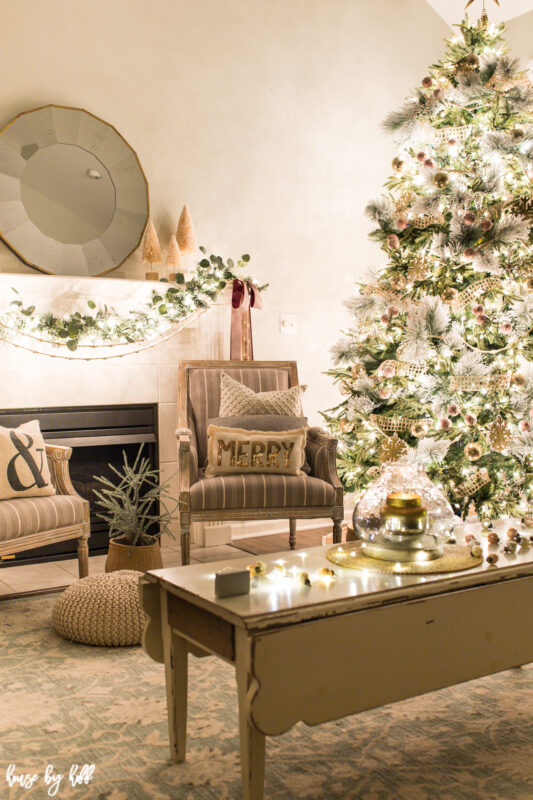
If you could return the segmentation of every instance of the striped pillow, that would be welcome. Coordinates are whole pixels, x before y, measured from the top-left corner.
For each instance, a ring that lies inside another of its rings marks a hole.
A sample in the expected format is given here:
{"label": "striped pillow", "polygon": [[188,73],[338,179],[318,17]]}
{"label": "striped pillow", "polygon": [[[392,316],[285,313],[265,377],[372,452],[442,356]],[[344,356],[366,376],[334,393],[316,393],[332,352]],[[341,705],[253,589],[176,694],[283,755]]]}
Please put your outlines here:
{"label": "striped pillow", "polygon": [[256,392],[222,372],[220,379],[220,387],[221,393],[219,417],[253,414],[268,414],[292,416],[301,416],[302,412],[301,398],[307,386],[298,385],[285,390],[278,390],[266,392]]}

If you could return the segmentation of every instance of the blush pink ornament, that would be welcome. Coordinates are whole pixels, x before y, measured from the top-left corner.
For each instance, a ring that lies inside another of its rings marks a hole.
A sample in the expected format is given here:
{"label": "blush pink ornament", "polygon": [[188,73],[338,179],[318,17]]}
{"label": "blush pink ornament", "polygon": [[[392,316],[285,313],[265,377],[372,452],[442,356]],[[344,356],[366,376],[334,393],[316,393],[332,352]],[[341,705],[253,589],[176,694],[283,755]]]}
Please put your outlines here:
{"label": "blush pink ornament", "polygon": [[499,330],[502,334],[507,336],[508,335],[512,333],[513,329],[513,327],[511,323],[507,322],[503,322],[500,326]]}
{"label": "blush pink ornament", "polygon": [[458,405],[455,403],[450,403],[448,406],[447,410],[450,417],[454,417],[458,415],[460,413],[460,409]]}
{"label": "blush pink ornament", "polygon": [[472,306],[472,310],[474,314],[481,314],[485,311],[483,305],[479,304],[476,304]]}
{"label": "blush pink ornament", "polygon": [[476,219],[476,215],[472,212],[466,212],[463,218],[463,223],[468,226],[469,226],[473,225]]}
{"label": "blush pink ornament", "polygon": [[486,318],[484,314],[482,313],[478,313],[480,314],[476,314],[476,320],[477,324],[482,325],[484,325],[486,320]]}
{"label": "blush pink ornament", "polygon": [[392,365],[388,365],[383,368],[382,373],[385,378],[392,378],[396,375],[396,370],[394,366]]}
{"label": "blush pink ornament", "polygon": [[449,430],[452,426],[452,421],[448,418],[443,418],[439,420],[439,426],[441,430]]}
{"label": "blush pink ornament", "polygon": [[398,248],[400,243],[399,240],[398,236],[395,234],[391,234],[387,236],[387,244],[389,248],[393,249]]}
{"label": "blush pink ornament", "polygon": [[476,254],[476,250],[471,247],[467,247],[463,252],[463,256],[466,258],[473,258]]}
{"label": "blush pink ornament", "polygon": [[381,315],[380,320],[382,323],[387,324],[390,322],[390,318],[388,314],[385,313]]}
{"label": "blush pink ornament", "polygon": [[425,160],[424,165],[426,167],[430,169],[434,167],[435,165],[434,161],[430,158],[429,158]]}
{"label": "blush pink ornament", "polygon": [[396,316],[398,315],[400,311],[398,307],[394,306],[392,306],[388,308],[388,313],[391,317]]}
{"label": "blush pink ornament", "polygon": [[520,431],[525,432],[527,432],[531,430],[531,424],[529,420],[524,420],[520,421],[519,426]]}
{"label": "blush pink ornament", "polygon": [[426,160],[426,155],[425,153],[421,151],[422,152],[417,153],[416,157],[418,161],[423,162]]}
{"label": "blush pink ornament", "polygon": [[400,230],[405,230],[408,226],[408,222],[407,218],[403,217],[401,217],[396,220],[396,227]]}
{"label": "blush pink ornament", "polygon": [[378,393],[381,399],[385,400],[389,399],[392,393],[392,389],[385,387],[384,387],[380,389]]}
{"label": "blush pink ornament", "polygon": [[474,427],[477,423],[477,417],[475,414],[471,413],[467,413],[465,416],[465,420],[466,424],[470,427]]}

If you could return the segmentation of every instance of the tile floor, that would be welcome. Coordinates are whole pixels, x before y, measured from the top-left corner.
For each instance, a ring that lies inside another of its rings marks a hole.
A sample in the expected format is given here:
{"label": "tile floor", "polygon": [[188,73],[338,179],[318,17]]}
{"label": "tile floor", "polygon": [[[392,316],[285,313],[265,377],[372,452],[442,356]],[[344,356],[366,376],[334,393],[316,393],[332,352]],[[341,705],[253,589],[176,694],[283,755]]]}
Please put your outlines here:
{"label": "tile floor", "polygon": [[[65,560],[39,564],[34,564],[0,568],[0,598],[10,595],[43,589],[52,589],[69,585],[78,579],[78,564],[77,559]],[[229,545],[224,545],[208,548],[191,548],[191,563],[202,563],[225,559],[241,557],[248,554],[237,548]],[[162,548],[162,558],[164,567],[176,566],[181,564],[181,556],[179,546],[169,546]],[[104,572],[106,555],[96,555],[90,557],[89,574],[93,575]]]}

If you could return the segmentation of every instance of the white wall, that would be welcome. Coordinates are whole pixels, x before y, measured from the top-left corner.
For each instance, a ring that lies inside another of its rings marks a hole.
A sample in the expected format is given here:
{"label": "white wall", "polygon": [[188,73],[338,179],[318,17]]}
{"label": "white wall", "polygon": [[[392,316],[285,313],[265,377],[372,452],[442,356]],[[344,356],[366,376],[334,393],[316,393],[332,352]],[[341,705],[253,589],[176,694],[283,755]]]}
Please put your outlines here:
{"label": "white wall", "polygon": [[[0,73],[3,77],[0,123],[6,123],[17,113],[49,102],[83,107],[115,125],[137,151],[149,180],[153,216],[165,246],[184,201],[190,205],[200,242],[224,256],[251,252],[254,273],[272,285],[265,295],[265,310],[254,314],[255,358],[297,358],[302,381],[309,383],[306,408],[311,420],[338,397],[328,378],[320,374],[330,365],[329,349],[346,319],[341,304],[367,266],[381,263],[380,250],[365,239],[369,227],[362,213],[369,198],[379,193],[394,154],[393,143],[380,132],[379,124],[387,111],[399,104],[439,55],[448,28],[424,0],[250,0],[45,0],[4,0]],[[298,313],[299,329],[296,337],[279,337],[279,312]],[[9,272],[27,269],[0,243],[0,270]],[[144,276],[138,253],[120,271],[129,277]]]}

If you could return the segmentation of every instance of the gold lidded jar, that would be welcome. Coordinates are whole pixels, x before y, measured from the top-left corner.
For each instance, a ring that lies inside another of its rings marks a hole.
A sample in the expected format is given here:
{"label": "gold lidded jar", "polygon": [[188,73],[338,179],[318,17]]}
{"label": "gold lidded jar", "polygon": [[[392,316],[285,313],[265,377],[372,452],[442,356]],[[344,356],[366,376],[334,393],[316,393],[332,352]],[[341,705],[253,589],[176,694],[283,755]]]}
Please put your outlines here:
{"label": "gold lidded jar", "polygon": [[380,512],[381,524],[384,535],[392,539],[400,540],[407,536],[419,536],[426,531],[428,512],[426,507],[422,505],[422,498],[414,492],[397,492],[388,494]]}

